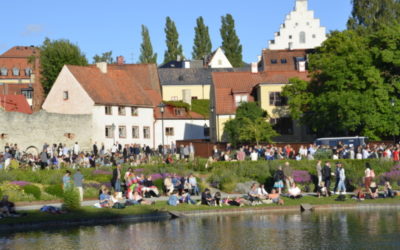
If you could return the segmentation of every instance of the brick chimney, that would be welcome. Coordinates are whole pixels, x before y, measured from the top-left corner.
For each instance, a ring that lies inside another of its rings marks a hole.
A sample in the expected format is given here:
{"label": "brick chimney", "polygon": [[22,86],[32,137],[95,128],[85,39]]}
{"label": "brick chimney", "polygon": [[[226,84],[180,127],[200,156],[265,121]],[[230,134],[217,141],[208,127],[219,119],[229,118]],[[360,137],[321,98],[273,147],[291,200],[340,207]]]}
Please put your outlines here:
{"label": "brick chimney", "polygon": [[117,59],[117,64],[120,65],[121,65],[125,64],[124,57],[122,56],[117,56],[116,61]]}

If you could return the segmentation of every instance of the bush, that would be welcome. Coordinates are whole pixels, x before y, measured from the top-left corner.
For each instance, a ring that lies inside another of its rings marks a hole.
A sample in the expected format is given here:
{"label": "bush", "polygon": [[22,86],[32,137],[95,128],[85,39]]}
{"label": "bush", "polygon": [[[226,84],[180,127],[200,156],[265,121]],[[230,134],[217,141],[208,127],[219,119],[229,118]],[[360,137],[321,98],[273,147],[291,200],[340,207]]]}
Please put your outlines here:
{"label": "bush", "polygon": [[23,186],[23,189],[25,193],[30,194],[34,196],[36,200],[40,200],[41,196],[41,191],[39,187],[35,185],[29,184],[31,185],[27,185]]}
{"label": "bush", "polygon": [[66,210],[71,211],[75,211],[80,209],[81,208],[80,199],[78,191],[74,188],[69,188],[65,190],[63,194],[63,206]]}
{"label": "bush", "polygon": [[49,194],[55,196],[59,198],[63,198],[64,194],[64,192],[61,185],[59,184],[57,185],[51,185],[47,187],[46,187],[44,191]]}

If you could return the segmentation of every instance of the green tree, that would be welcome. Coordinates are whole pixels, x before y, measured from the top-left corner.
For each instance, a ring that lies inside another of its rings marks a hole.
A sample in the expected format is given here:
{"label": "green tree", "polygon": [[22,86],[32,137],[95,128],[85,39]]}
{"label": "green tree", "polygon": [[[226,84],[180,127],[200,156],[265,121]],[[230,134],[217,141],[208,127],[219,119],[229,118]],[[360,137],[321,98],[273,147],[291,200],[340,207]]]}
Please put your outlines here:
{"label": "green tree", "polygon": [[197,22],[197,26],[195,28],[195,34],[193,50],[192,54],[192,58],[198,60],[203,59],[203,57],[208,55],[211,53],[212,47],[211,39],[210,38],[208,26],[207,27],[204,23],[203,17],[199,17],[196,21]]}
{"label": "green tree", "polygon": [[236,33],[235,26],[235,22],[231,14],[227,14],[226,16],[222,16],[221,18],[222,22],[222,25],[220,29],[220,32],[222,40],[222,48],[224,51],[226,56],[234,68],[235,67],[240,67],[243,65],[242,56],[242,46],[238,37]]}
{"label": "green tree", "polygon": [[140,52],[141,50],[140,58],[139,56],[140,63],[151,63],[156,64],[157,62],[157,53],[154,53],[148,29],[145,25],[142,25],[142,33],[141,31],[142,38],[142,42]]}
{"label": "green tree", "polygon": [[176,26],[174,21],[172,21],[170,17],[167,17],[166,20],[165,32],[166,36],[166,40],[167,50],[165,51],[164,58],[164,63],[175,60],[177,60],[178,56],[182,59],[184,59],[182,46],[179,42],[179,35],[177,31]]}
{"label": "green tree", "polygon": [[41,67],[41,81],[43,85],[45,92],[48,93],[61,70],[63,66],[67,64],[74,65],[87,65],[88,62],[85,56],[77,45],[73,44],[69,41],[64,39],[58,40],[53,40],[53,41],[46,37],[41,47],[40,57]]}
{"label": "green tree", "polygon": [[352,0],[353,9],[352,10],[352,14],[348,21],[347,25],[349,29],[355,29],[359,27],[375,28],[381,25],[389,25],[399,23],[400,13],[400,4],[398,0]]}
{"label": "green tree", "polygon": [[293,118],[300,118],[302,122],[310,127],[320,136],[364,135],[376,140],[386,136],[399,134],[400,115],[397,115],[400,110],[398,98],[400,94],[400,79],[398,75],[400,68],[400,26],[396,25],[382,28],[376,32],[365,35],[353,30],[341,32],[333,32],[331,35],[317,51],[309,57],[309,68],[312,79],[308,82],[297,80],[291,80],[292,85],[285,86],[283,94],[289,98],[289,106]]}
{"label": "green tree", "polygon": [[268,116],[266,112],[259,107],[257,103],[253,102],[248,103],[243,103],[237,108],[235,119],[230,120],[225,123],[224,129],[224,133],[227,137],[228,141],[235,145],[239,143],[256,143],[257,145],[261,142],[271,142],[273,137],[280,135],[273,129],[271,125],[267,120]]}
{"label": "green tree", "polygon": [[112,51],[108,51],[110,52],[103,52],[101,56],[96,54],[93,58],[93,62],[94,64],[100,62],[107,62],[109,64],[113,64],[114,62],[114,60],[112,56]]}

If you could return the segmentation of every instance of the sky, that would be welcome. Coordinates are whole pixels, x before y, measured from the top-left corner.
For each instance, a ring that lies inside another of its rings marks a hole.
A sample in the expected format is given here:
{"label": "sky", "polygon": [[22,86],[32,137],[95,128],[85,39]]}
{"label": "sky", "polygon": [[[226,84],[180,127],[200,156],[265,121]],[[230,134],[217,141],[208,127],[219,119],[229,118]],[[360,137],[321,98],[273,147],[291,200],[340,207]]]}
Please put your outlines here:
{"label": "sky", "polygon": [[[179,35],[179,40],[183,47],[185,57],[191,58],[194,35],[194,28],[198,17],[203,16],[205,22],[209,27],[213,50],[222,45],[219,31],[221,24],[221,16],[231,13],[235,19],[236,31],[243,46],[243,58],[246,63],[256,61],[263,48],[267,48],[268,41],[273,39],[274,32],[278,31],[286,15],[294,8],[295,0],[204,0],[200,1],[184,0],[149,0],[145,1],[129,0],[70,0],[66,1],[44,0],[21,0],[19,1],[4,1],[0,6],[2,10],[2,21],[0,41],[0,54],[12,47],[18,45],[27,46],[31,45],[40,46],[46,36],[52,39],[67,39],[77,45],[85,53],[90,63],[95,54],[99,54],[111,50],[114,57],[122,55],[127,63],[137,63],[140,54],[141,34],[141,24],[146,25],[149,29],[153,48],[158,54],[158,63],[162,63],[166,47],[164,30],[166,17],[170,16],[176,24]],[[321,19],[321,25],[326,27],[328,31],[345,29],[347,20],[351,12],[351,0],[309,0],[309,8],[315,12],[315,17]]]}

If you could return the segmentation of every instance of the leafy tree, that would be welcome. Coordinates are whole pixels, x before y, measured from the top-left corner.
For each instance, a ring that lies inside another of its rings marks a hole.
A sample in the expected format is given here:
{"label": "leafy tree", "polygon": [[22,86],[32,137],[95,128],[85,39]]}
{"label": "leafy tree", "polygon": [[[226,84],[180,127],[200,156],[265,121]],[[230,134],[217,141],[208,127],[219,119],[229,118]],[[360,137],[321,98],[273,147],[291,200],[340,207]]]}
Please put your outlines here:
{"label": "leafy tree", "polygon": [[179,35],[177,31],[175,23],[171,19],[170,17],[167,17],[166,20],[165,32],[166,36],[166,40],[167,50],[165,51],[164,58],[164,63],[175,60],[177,60],[178,55],[179,56],[183,59],[184,59],[182,46],[179,42]]}
{"label": "leafy tree", "polygon": [[261,142],[271,142],[273,137],[278,136],[278,132],[274,131],[271,125],[267,120],[268,116],[266,112],[259,107],[257,103],[253,102],[243,103],[237,108],[235,119],[230,120],[225,123],[224,132],[230,142],[235,145],[239,143],[256,143],[257,145]]}
{"label": "leafy tree", "polygon": [[285,86],[283,94],[289,98],[289,106],[293,118],[300,118],[302,122],[310,127],[320,136],[366,135],[373,139],[379,139],[386,136],[399,134],[399,128],[400,116],[396,114],[400,111],[400,103],[398,99],[400,95],[400,79],[398,75],[400,71],[400,25],[383,27],[378,31],[367,35],[351,30],[340,32],[333,32],[331,35],[317,51],[309,57],[309,69],[312,80],[308,82],[297,80],[291,80],[292,85]]}
{"label": "leafy tree", "polygon": [[157,53],[154,53],[148,29],[146,26],[142,25],[142,33],[141,31],[142,36],[141,53],[140,58],[139,56],[140,63],[151,63],[156,64],[157,62]]}
{"label": "leafy tree", "polygon": [[195,28],[195,34],[193,50],[192,54],[192,58],[200,60],[201,59],[205,56],[209,55],[211,53],[212,47],[211,39],[210,38],[208,26],[207,27],[204,23],[203,17],[199,17],[196,21],[197,22],[197,26]]}
{"label": "leafy tree", "polygon": [[77,45],[73,44],[69,41],[64,39],[58,40],[53,40],[53,41],[46,37],[41,48],[40,56],[41,68],[41,81],[46,93],[48,93],[62,68],[65,64],[76,65],[86,65],[88,64],[87,60],[85,56]]}
{"label": "leafy tree", "polygon": [[220,33],[222,38],[222,48],[224,51],[226,56],[230,62],[233,66],[234,67],[240,67],[243,65],[242,56],[242,46],[238,37],[236,33],[235,26],[235,22],[231,14],[227,14],[226,16],[222,16],[221,21],[222,19],[222,25],[220,29]]}
{"label": "leafy tree", "polygon": [[100,62],[107,62],[109,64],[113,64],[114,62],[114,60],[112,56],[112,51],[108,51],[110,52],[103,52],[101,56],[96,54],[93,58],[93,62],[94,64]]}
{"label": "leafy tree", "polygon": [[349,29],[355,29],[359,27],[375,28],[380,25],[390,25],[395,23],[399,23],[400,13],[400,4],[398,0],[352,0],[353,9],[352,10],[352,15],[348,21],[347,25]]}

